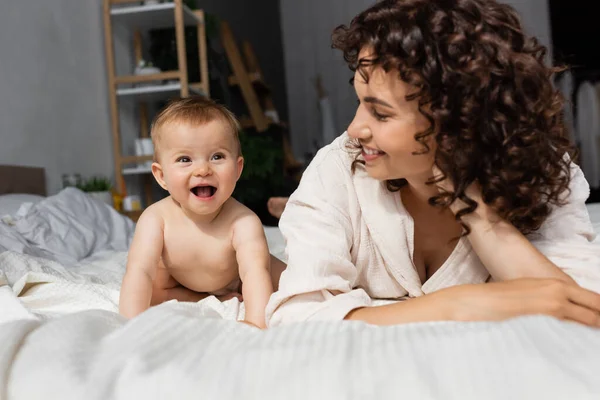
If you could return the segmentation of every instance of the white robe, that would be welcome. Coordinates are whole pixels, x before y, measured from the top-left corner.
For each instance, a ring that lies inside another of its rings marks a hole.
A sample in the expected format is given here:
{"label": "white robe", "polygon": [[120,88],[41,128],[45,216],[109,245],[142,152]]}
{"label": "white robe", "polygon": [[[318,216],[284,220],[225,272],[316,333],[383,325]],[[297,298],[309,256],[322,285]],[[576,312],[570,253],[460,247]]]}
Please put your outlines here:
{"label": "white robe", "polygon": [[[369,177],[360,165],[353,174],[350,168],[354,156],[345,148],[348,137],[345,133],[329,145],[320,150],[304,174],[298,189],[291,196],[280,221],[280,228],[286,241],[287,268],[280,278],[279,291],[272,295],[266,310],[267,324],[271,326],[306,320],[342,320],[349,311],[357,308],[382,304],[384,300],[397,300],[407,296],[416,297],[455,285],[485,282],[490,275],[473,250],[467,238],[461,238],[453,252],[435,274],[422,285],[412,260],[414,245],[414,233],[413,220],[402,205],[399,192],[389,192],[383,183]],[[592,242],[595,236],[584,202],[589,195],[589,187],[578,167],[573,164],[571,189],[567,204],[553,210],[541,228],[528,238],[545,254],[581,285],[600,292],[600,245]]]}

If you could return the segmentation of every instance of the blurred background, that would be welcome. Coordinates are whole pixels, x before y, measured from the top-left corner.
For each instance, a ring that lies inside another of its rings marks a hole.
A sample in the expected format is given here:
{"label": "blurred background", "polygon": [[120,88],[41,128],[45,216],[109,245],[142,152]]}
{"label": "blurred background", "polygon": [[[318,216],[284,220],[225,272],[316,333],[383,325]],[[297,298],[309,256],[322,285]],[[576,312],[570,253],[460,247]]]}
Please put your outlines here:
{"label": "blurred background", "polygon": [[[339,52],[331,49],[330,32],[370,5],[373,0],[179,0],[175,1],[71,0],[18,1],[0,0],[0,164],[44,167],[49,195],[59,192],[64,186],[77,185],[89,191],[111,191],[113,200],[135,195],[140,204],[137,211],[164,195],[152,182],[148,166],[152,151],[147,146],[148,123],[170,97],[205,94],[232,108],[244,124],[242,143],[247,163],[236,196],[268,220],[264,204],[270,195],[287,195],[292,192],[302,171],[317,149],[345,130],[355,111],[355,95],[348,82],[351,76]],[[570,102],[565,114],[574,141],[580,146],[583,169],[593,189],[591,201],[599,201],[600,169],[600,92],[595,83],[600,81],[600,58],[596,52],[600,30],[591,0],[511,0],[528,31],[549,48],[548,63],[572,65],[571,70],[558,76],[556,82]]]}

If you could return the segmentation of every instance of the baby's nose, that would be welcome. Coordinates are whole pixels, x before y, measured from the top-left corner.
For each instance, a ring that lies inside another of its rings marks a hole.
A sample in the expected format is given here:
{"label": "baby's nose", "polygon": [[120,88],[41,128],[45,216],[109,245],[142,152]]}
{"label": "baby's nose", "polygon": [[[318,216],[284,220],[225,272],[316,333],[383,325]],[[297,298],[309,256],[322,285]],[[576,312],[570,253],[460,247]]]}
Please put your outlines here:
{"label": "baby's nose", "polygon": [[202,164],[200,164],[194,171],[194,176],[206,176],[210,174],[211,172],[210,167],[207,162]]}

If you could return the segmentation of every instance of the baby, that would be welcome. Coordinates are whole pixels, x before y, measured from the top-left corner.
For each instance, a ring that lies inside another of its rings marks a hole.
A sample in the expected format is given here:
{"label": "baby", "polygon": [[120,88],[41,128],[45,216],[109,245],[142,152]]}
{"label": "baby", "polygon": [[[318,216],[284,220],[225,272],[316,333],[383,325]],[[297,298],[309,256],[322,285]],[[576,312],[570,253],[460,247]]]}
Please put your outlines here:
{"label": "baby", "polygon": [[126,273],[123,280],[120,298],[120,314],[131,319],[151,306],[173,299],[196,302],[212,294],[223,300],[239,296],[240,288],[246,311],[245,322],[261,328],[265,328],[265,307],[274,289],[273,282],[277,283],[284,264],[270,255],[261,221],[252,211],[231,197],[244,165],[238,135],[239,125],[231,111],[209,100],[197,96],[172,102],[158,115],[152,125],[151,134],[155,149],[155,161],[152,165],[152,172],[159,185],[169,192],[170,196],[148,207],[139,218],[129,253]]}

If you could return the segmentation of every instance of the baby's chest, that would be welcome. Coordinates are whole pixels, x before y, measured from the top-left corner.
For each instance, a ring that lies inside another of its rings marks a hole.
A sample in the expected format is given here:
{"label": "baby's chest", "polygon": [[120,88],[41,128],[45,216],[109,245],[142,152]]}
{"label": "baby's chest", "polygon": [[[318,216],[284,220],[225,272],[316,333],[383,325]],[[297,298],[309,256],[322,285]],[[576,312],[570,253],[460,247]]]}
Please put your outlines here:
{"label": "baby's chest", "polygon": [[162,256],[163,262],[166,268],[170,269],[187,270],[200,268],[204,270],[223,271],[229,270],[236,267],[237,263],[234,250],[229,239],[207,235],[199,235],[191,234],[186,236],[178,235],[171,237],[166,236]]}

